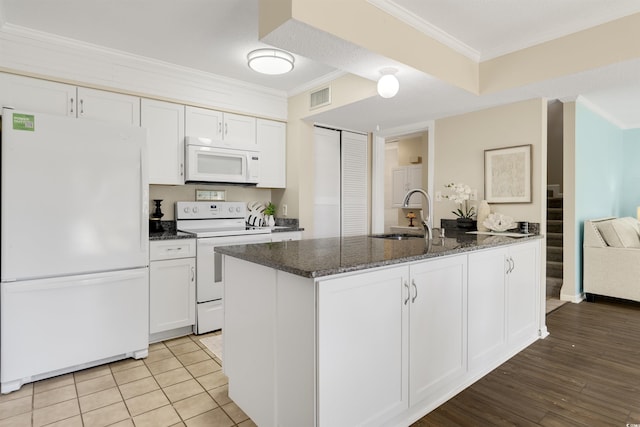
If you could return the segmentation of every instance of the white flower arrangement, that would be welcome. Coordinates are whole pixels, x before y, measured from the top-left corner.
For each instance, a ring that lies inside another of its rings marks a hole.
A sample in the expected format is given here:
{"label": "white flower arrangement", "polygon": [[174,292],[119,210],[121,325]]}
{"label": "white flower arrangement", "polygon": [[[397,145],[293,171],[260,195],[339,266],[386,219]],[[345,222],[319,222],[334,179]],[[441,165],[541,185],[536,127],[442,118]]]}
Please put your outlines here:
{"label": "white flower arrangement", "polygon": [[452,193],[444,196],[446,198],[461,206],[456,210],[451,212],[459,218],[465,218],[472,219],[475,215],[475,208],[472,206],[468,208],[468,202],[470,199],[472,190],[468,185],[461,183],[451,183],[444,186],[452,191]]}

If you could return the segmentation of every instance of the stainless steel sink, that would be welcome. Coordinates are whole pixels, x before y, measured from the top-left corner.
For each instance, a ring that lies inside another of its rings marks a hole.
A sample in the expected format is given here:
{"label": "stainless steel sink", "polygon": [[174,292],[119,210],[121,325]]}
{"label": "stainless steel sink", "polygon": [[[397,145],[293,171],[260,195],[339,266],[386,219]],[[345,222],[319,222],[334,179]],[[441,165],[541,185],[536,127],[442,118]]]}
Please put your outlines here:
{"label": "stainless steel sink", "polygon": [[378,238],[394,240],[400,240],[419,239],[423,239],[424,237],[420,235],[413,234],[397,233],[392,233],[388,234],[382,234],[370,235],[370,237],[374,238]]}

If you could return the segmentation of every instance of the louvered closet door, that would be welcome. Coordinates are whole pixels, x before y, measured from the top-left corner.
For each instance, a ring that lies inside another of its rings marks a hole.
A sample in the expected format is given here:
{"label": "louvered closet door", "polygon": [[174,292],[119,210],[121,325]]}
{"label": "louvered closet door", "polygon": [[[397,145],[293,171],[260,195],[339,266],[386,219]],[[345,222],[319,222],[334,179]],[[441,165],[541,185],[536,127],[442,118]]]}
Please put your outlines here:
{"label": "louvered closet door", "polygon": [[341,236],[368,235],[368,216],[367,203],[368,199],[367,166],[368,140],[366,135],[342,131],[341,150],[341,167],[342,171],[341,194]]}
{"label": "louvered closet door", "polygon": [[340,194],[341,183],[340,160],[340,131],[316,127],[314,131],[314,152],[315,166],[314,189],[314,223],[313,238],[334,237],[339,237],[341,228],[341,217]]}

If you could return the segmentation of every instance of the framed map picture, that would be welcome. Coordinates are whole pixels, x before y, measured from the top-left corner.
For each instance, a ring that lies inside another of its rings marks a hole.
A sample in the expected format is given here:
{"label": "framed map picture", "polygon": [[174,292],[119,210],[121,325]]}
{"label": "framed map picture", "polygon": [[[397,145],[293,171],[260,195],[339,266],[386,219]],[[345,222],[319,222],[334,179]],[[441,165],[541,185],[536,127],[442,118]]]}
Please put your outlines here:
{"label": "framed map picture", "polygon": [[528,203],[532,202],[531,191],[531,145],[518,146],[487,150],[484,151],[485,159],[484,171],[485,179],[485,199],[490,203]]}

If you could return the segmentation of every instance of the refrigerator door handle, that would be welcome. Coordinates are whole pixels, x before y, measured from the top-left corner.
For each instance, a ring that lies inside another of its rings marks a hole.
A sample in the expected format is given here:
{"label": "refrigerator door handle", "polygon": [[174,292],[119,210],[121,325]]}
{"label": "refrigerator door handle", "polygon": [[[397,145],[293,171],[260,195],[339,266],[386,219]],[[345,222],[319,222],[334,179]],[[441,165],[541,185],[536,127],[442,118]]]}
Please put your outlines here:
{"label": "refrigerator door handle", "polygon": [[149,200],[147,175],[146,151],[146,144],[140,150],[140,159],[139,157],[140,171],[141,207],[140,238],[140,248],[141,252],[148,252],[148,246],[147,242],[148,236]]}

